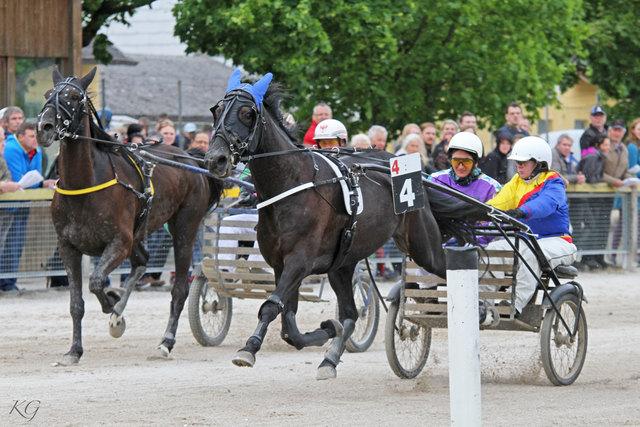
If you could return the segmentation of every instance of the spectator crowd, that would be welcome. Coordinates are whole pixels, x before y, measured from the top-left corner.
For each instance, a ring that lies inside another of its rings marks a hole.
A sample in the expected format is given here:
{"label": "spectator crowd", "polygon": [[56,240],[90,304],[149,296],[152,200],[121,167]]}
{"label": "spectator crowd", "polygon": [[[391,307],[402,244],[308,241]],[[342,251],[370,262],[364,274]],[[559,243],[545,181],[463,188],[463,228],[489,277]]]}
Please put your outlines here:
{"label": "spectator crowd", "polygon": [[[478,137],[461,147],[459,143],[470,139],[455,136],[476,134],[478,130],[476,116],[467,110],[456,120],[444,120],[440,125],[430,122],[406,124],[393,139],[393,133],[379,123],[347,139],[346,127],[337,142],[362,149],[384,150],[399,155],[418,153],[424,170],[434,179],[463,190],[481,191],[483,196],[475,195],[486,201],[519,174],[515,160],[509,158],[515,143],[529,135],[530,123],[523,115],[520,105],[514,102],[505,107],[505,124],[492,133],[494,149],[486,153]],[[561,135],[552,149],[552,163],[549,170],[557,172],[567,184],[587,184],[606,183],[612,190],[635,186],[633,178],[640,178],[640,118],[633,121],[628,129],[623,121],[618,119],[607,122],[605,107],[597,105],[590,109],[590,125],[579,140],[580,153],[571,152],[575,141],[567,134]],[[20,107],[10,106],[0,110],[0,194],[20,190],[22,177],[33,170],[44,178],[28,188],[53,188],[57,177],[56,159],[46,162],[36,140],[35,122],[27,121]],[[598,270],[612,267],[616,260],[614,256],[607,260],[603,254],[609,243],[615,250],[622,240],[623,223],[619,214],[610,237],[609,232],[612,211],[621,208],[621,201],[603,193],[602,197],[569,199],[569,214],[574,242],[585,254],[575,265],[582,270]],[[169,144],[182,148],[192,155],[202,157],[208,148],[213,129],[209,124],[199,128],[193,123],[187,123],[179,130],[167,114],[158,115],[154,124],[146,116],[125,127],[111,128],[113,115],[106,106],[97,112],[104,128],[122,143],[154,143]],[[2,208],[0,203],[0,274],[7,276],[17,272],[23,249],[29,212],[29,207]],[[285,114],[284,125],[291,130],[298,130],[301,143],[308,147],[320,147],[327,143],[317,136],[319,123],[333,118],[332,109],[327,103],[319,103],[314,107],[309,128],[297,127],[291,114]],[[150,268],[164,266],[171,244],[171,238],[165,229],[161,228],[149,236]],[[0,278],[0,293],[19,290],[16,277]],[[161,273],[147,273],[138,286],[162,286]],[[377,273],[387,277],[399,274],[399,264],[388,270],[380,264]],[[194,263],[199,262],[200,248],[198,242],[194,251]],[[62,267],[57,251],[51,258]],[[380,256],[391,248],[381,248]],[[63,279],[58,285],[67,285]],[[42,169],[49,162],[48,170]]]}

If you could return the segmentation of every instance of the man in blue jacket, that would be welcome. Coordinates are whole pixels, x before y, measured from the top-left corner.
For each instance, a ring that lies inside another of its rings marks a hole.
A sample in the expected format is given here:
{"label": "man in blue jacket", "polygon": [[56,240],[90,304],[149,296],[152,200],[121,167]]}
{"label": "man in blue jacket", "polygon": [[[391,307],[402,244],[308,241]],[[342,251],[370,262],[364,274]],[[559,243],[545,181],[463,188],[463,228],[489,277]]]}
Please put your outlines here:
{"label": "man in blue jacket", "polygon": [[[17,182],[29,171],[36,170],[41,174],[42,154],[36,139],[36,128],[34,122],[23,122],[18,128],[16,134],[7,136],[4,156],[12,177],[12,181]],[[29,212],[29,207],[15,208],[14,218],[6,239],[0,266],[0,273],[13,273],[17,272],[24,244],[26,233],[26,228]],[[5,291],[19,290],[16,285],[17,278],[2,278],[0,282],[0,290]],[[54,179],[42,182],[45,187],[52,188],[55,183]],[[38,183],[29,188],[36,188],[42,184]]]}

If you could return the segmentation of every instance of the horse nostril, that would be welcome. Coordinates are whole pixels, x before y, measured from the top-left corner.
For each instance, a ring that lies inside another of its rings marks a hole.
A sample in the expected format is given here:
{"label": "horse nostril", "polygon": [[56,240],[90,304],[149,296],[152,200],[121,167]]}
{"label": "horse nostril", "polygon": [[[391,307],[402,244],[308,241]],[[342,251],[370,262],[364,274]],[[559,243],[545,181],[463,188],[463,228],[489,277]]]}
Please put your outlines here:
{"label": "horse nostril", "polygon": [[45,125],[44,123],[43,130],[47,132],[48,132],[52,130],[53,129],[53,125],[50,123],[46,123]]}
{"label": "horse nostril", "polygon": [[225,156],[219,156],[217,160],[217,167],[220,168],[224,168],[227,164],[227,157]]}

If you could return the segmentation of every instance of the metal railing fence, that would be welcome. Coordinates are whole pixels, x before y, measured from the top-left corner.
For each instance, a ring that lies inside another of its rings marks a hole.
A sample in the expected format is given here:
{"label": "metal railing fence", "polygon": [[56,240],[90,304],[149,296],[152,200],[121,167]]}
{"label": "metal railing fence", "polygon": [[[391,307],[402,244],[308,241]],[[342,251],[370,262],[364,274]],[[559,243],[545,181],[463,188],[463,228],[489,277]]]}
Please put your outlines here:
{"label": "metal railing fence", "polygon": [[[570,185],[567,192],[574,240],[580,255],[604,254],[615,259],[617,264],[626,269],[635,268],[638,260],[638,190],[619,192],[613,192],[604,184]],[[6,241],[0,247],[0,278],[42,277],[65,275],[65,271],[57,252],[57,238],[50,216],[50,201],[53,194],[52,190],[39,189],[0,195],[0,238],[7,234]],[[402,263],[402,254],[390,241],[369,259],[376,263],[386,263],[388,268],[394,263]],[[173,252],[170,239],[161,252],[161,258],[166,256],[166,262],[157,262],[148,268],[148,272],[168,272],[174,270]],[[82,266],[92,271],[95,260],[84,262]],[[129,273],[128,267],[124,265],[113,273]],[[619,210],[614,209],[614,200],[619,197],[621,201]],[[11,224],[12,230],[7,229],[7,224]]]}

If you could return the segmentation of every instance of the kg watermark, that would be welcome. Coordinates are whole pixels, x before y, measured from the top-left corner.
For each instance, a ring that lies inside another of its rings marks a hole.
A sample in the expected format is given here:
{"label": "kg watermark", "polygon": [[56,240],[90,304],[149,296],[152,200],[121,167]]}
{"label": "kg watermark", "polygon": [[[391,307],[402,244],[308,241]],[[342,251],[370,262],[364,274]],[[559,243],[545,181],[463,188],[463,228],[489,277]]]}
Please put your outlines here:
{"label": "kg watermark", "polygon": [[28,400],[14,400],[13,405],[9,413],[10,416],[20,417],[25,420],[30,421],[34,419],[38,412],[40,408],[41,400]]}

